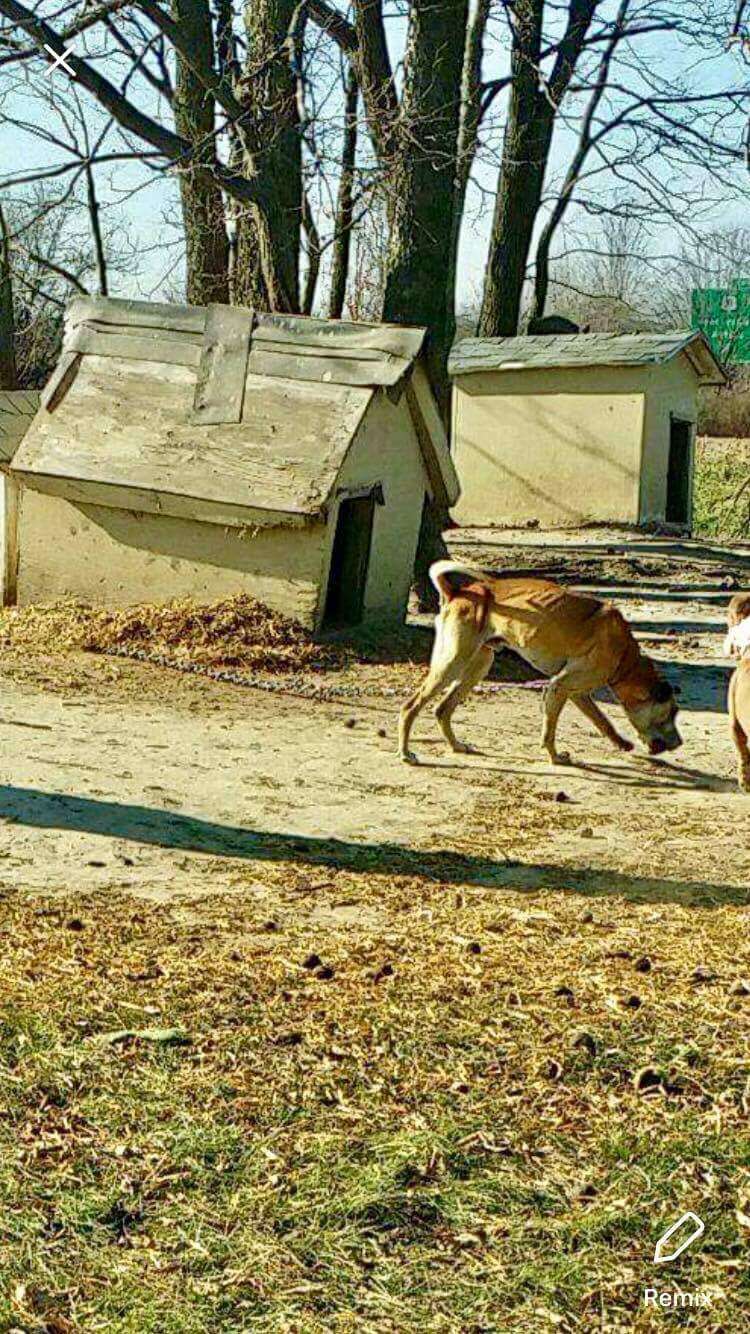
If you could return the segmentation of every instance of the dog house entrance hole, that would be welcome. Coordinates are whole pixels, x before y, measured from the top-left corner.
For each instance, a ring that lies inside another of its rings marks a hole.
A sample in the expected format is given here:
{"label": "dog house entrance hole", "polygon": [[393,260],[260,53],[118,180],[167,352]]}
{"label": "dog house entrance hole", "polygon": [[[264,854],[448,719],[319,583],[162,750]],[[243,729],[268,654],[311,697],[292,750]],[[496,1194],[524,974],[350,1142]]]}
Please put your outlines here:
{"label": "dog house entrance hole", "polygon": [[672,417],[671,421],[667,484],[666,513],[667,522],[684,525],[689,524],[692,423]]}
{"label": "dog house entrance hole", "polygon": [[372,491],[367,494],[341,499],[339,506],[331,562],[324,620],[324,624],[329,627],[354,626],[362,620],[371,546],[376,493]]}

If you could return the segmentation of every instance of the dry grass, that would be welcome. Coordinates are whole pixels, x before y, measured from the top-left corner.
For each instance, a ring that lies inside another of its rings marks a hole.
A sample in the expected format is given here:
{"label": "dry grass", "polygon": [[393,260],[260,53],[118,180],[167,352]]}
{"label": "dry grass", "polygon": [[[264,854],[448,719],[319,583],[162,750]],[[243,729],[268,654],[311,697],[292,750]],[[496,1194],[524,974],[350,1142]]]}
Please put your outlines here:
{"label": "dry grass", "polygon": [[191,662],[210,667],[231,667],[275,673],[289,672],[341,665],[347,656],[341,647],[319,645],[302,625],[276,613],[244,594],[205,606],[186,599],[160,606],[144,605],[112,610],[72,601],[62,601],[19,608],[5,608],[0,611],[0,648],[57,653],[81,650],[100,653],[117,648],[146,650],[179,663]]}
{"label": "dry grass", "polygon": [[697,533],[710,536],[747,539],[750,521],[750,441],[746,438],[730,438],[703,437],[697,441],[694,498],[694,524]]}
{"label": "dry grass", "polygon": [[[656,1330],[664,1319],[641,1306],[655,1237],[687,1207],[706,1221],[706,1236],[660,1281],[710,1289],[715,1308],[676,1317],[707,1332],[742,1328],[750,1310],[746,1255],[750,1188],[749,1096],[750,972],[747,907],[631,901],[617,894],[582,898],[574,874],[554,892],[523,893],[470,886],[483,843],[496,864],[488,809],[472,853],[415,853],[410,873],[393,874],[386,850],[362,848],[358,863],[339,870],[335,843],[328,865],[306,868],[304,839],[289,860],[248,866],[231,895],[201,903],[199,918],[178,904],[154,907],[121,896],[3,902],[0,994],[3,1101],[0,1200],[1,1328],[50,1331],[103,1330],[192,1334],[199,1331],[435,1331]],[[540,796],[526,803],[535,834],[575,814]],[[106,1037],[115,1030],[177,1028],[190,1036],[188,1045]],[[250,885],[263,878],[277,906],[255,907]]]}

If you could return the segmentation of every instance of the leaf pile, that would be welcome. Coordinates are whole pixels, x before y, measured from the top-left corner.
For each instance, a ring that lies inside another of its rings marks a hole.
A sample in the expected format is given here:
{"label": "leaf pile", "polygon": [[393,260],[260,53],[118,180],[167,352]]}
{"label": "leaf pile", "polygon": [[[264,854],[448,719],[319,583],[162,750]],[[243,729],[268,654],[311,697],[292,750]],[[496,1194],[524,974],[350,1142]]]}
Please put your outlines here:
{"label": "leaf pile", "polygon": [[52,653],[83,651],[102,653],[116,648],[139,649],[183,664],[192,663],[210,667],[230,667],[276,673],[336,667],[347,659],[342,648],[317,644],[307,629],[244,594],[204,606],[186,598],[163,605],[142,605],[113,609],[94,607],[78,601],[62,601],[19,608],[4,608],[0,613],[0,648]]}

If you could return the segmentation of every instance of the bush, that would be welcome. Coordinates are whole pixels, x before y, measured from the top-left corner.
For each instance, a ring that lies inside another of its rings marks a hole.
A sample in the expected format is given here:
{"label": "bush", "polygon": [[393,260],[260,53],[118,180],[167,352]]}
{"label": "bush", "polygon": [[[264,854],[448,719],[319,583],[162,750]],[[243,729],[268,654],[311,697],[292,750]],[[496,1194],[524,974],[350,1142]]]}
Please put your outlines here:
{"label": "bush", "polygon": [[741,539],[750,539],[750,438],[736,438],[700,437],[697,442],[696,455],[693,511],[694,532],[704,535]]}

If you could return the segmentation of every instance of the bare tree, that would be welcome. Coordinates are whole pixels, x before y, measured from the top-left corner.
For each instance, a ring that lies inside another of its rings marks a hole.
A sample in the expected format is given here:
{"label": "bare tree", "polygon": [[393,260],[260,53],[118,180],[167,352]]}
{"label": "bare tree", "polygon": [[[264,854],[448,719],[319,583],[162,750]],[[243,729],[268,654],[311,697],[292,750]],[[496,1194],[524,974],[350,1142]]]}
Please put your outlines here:
{"label": "bare tree", "polygon": [[15,327],[12,276],[9,239],[4,212],[0,204],[0,388],[11,389],[16,387]]}

